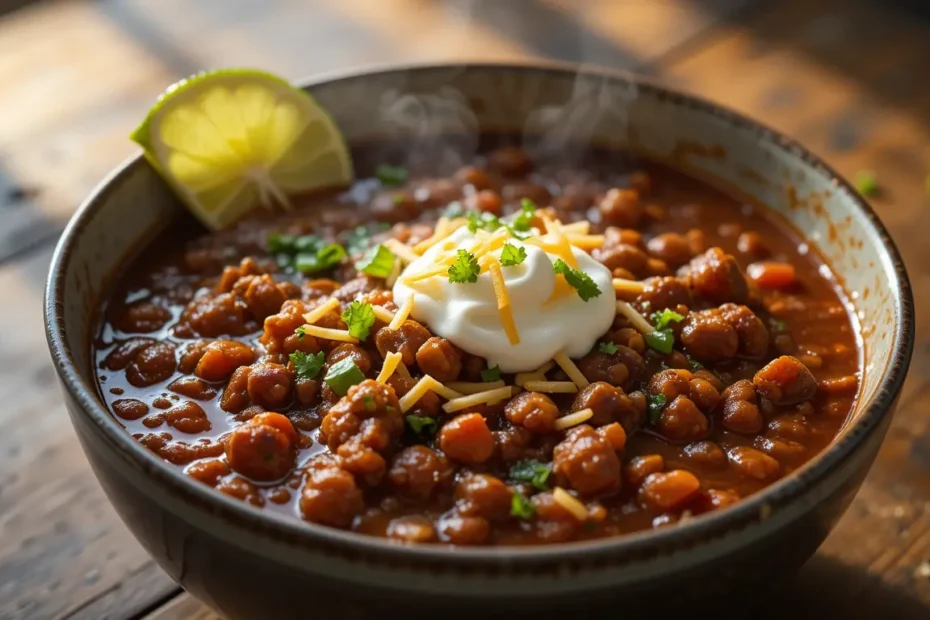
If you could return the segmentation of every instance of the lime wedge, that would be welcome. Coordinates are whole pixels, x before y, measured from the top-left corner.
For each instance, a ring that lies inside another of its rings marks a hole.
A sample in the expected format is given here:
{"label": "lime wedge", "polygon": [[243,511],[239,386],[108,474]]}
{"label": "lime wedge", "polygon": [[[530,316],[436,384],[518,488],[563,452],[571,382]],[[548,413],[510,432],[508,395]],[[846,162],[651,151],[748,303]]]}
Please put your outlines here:
{"label": "lime wedge", "polygon": [[144,155],[196,216],[212,229],[225,228],[256,206],[290,208],[289,194],[349,184],[353,178],[352,162],[343,138],[329,114],[308,94],[276,76],[251,69],[229,69],[202,73],[181,81],[168,88],[130,137],[144,149]]}

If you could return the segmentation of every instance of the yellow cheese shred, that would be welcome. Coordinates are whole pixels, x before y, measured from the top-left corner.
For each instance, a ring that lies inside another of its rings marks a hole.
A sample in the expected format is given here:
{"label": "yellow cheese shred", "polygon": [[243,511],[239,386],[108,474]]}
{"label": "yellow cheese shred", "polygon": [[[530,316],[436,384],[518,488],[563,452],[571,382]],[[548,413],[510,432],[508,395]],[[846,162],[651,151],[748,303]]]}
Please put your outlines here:
{"label": "yellow cheese shred", "polygon": [[568,414],[555,420],[553,427],[556,430],[564,430],[583,423],[593,417],[593,409],[587,408],[576,412]]}
{"label": "yellow cheese shred", "polygon": [[545,381],[546,379],[545,374],[555,366],[554,361],[550,361],[531,372],[523,373],[517,373],[515,376],[515,384],[521,387],[528,381]]}
{"label": "yellow cheese shred", "polygon": [[536,380],[530,380],[524,382],[521,387],[529,391],[547,393],[577,393],[578,387],[573,381],[558,381]]}
{"label": "yellow cheese shred", "polygon": [[372,308],[374,314],[377,319],[387,324],[390,324],[394,317],[394,313],[382,306],[377,305],[373,305]]}
{"label": "yellow cheese shred", "polygon": [[498,310],[503,328],[511,345],[516,345],[520,343],[520,339],[515,322],[509,296],[504,279],[500,262],[495,257],[490,257],[488,261],[488,267],[494,290],[497,301]]}
{"label": "yellow cheese shred", "polygon": [[555,284],[552,292],[543,305],[545,306],[565,298],[576,293],[575,289],[569,284],[562,274],[555,274]]}
{"label": "yellow cheese shred", "polygon": [[584,504],[579,500],[560,487],[556,487],[553,491],[553,499],[579,521],[586,521],[588,517],[588,511]]}
{"label": "yellow cheese shred", "polygon": [[418,259],[419,255],[414,252],[410,247],[396,239],[388,239],[382,244],[407,263],[411,263]]}
{"label": "yellow cheese shred", "polygon": [[443,411],[450,413],[471,407],[484,404],[491,405],[495,404],[505,399],[510,398],[513,394],[512,386],[506,386],[498,388],[464,396],[451,400],[443,405]]}
{"label": "yellow cheese shred", "polygon": [[577,386],[579,389],[583,389],[589,385],[588,381],[570,358],[562,350],[554,355],[554,360],[560,367]]}
{"label": "yellow cheese shred", "polygon": [[645,288],[645,284],[639,281],[620,278],[613,278],[612,282],[614,290],[619,293],[627,293],[635,295],[641,294]]}
{"label": "yellow cheese shred", "polygon": [[576,247],[586,250],[590,250],[602,247],[605,241],[605,235],[574,235],[570,234],[566,236],[570,244]]}
{"label": "yellow cheese shred", "polygon": [[505,386],[504,380],[497,380],[499,381],[487,382],[450,382],[445,384],[445,386],[464,395],[468,395],[477,393],[488,390],[500,388]]}
{"label": "yellow cheese shred", "polygon": [[402,354],[395,352],[386,354],[382,368],[377,377],[376,382],[384,384],[390,378],[401,364]]}
{"label": "yellow cheese shred", "polygon": [[616,304],[617,313],[623,315],[630,323],[634,328],[644,334],[652,333],[655,329],[645,318],[628,303],[624,301],[618,300]]}
{"label": "yellow cheese shred", "polygon": [[349,334],[348,330],[343,330],[319,327],[314,325],[304,325],[303,330],[305,334],[324,339],[339,341],[356,344],[360,341]]}
{"label": "yellow cheese shred", "polygon": [[452,401],[463,397],[463,395],[445,386],[429,375],[424,375],[399,401],[401,409],[404,413],[414,406],[429,390],[442,397]]}
{"label": "yellow cheese shred", "polygon": [[340,303],[338,299],[332,298],[304,315],[304,319],[307,323],[312,325],[338,307],[339,307]]}
{"label": "yellow cheese shred", "polygon": [[411,294],[394,315],[389,325],[390,328],[395,330],[400,328],[407,319],[413,309],[414,303],[414,295]]}
{"label": "yellow cheese shred", "polygon": [[586,220],[576,222],[562,225],[562,231],[567,234],[576,235],[587,235],[590,230],[590,222]]}

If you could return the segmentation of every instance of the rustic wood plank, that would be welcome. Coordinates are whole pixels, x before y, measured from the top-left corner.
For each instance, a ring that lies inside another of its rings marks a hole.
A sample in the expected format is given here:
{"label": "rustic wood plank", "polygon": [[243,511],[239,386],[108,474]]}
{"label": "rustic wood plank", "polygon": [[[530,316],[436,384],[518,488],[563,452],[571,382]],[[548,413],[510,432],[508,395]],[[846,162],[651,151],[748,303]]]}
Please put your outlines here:
{"label": "rustic wood plank", "polygon": [[[6,291],[4,310],[0,315],[0,402],[5,403],[0,417],[0,608],[1,618],[55,618],[103,596],[113,610],[138,607],[140,599],[164,596],[172,587],[160,572],[154,572],[150,558],[121,523],[95,479],[71,429],[45,345],[42,322],[42,288],[50,257],[50,247],[0,267],[0,290]],[[142,575],[126,589],[113,588],[129,576]]]}
{"label": "rustic wood plank", "polygon": [[142,620],[221,620],[220,616],[218,616],[197,600],[186,592],[182,592],[181,594],[167,602],[162,606],[142,618]]}
{"label": "rustic wood plank", "polygon": [[66,620],[118,620],[143,616],[151,610],[160,608],[162,602],[171,600],[182,592],[179,587],[153,560],[149,560],[134,572],[121,579],[106,590],[83,602],[67,614]]}

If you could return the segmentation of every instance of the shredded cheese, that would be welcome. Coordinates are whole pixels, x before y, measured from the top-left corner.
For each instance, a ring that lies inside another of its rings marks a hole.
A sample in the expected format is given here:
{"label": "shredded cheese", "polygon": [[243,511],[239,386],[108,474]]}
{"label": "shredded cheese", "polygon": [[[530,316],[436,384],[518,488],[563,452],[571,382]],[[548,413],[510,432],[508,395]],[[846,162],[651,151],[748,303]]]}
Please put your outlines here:
{"label": "shredded cheese", "polygon": [[382,368],[377,377],[376,381],[383,384],[387,382],[401,364],[402,356],[400,353],[392,352],[386,355]]}
{"label": "shredded cheese", "polygon": [[412,378],[406,365],[402,361],[403,357],[401,353],[397,355],[401,355],[401,363],[397,367],[396,373],[400,375],[405,378]]}
{"label": "shredded cheese", "polygon": [[504,380],[497,380],[499,381],[487,382],[450,382],[444,385],[449,388],[465,395],[473,394],[492,389],[500,388],[505,386]]}
{"label": "shredded cheese", "polygon": [[533,371],[526,373],[519,373],[515,375],[515,384],[522,387],[527,381],[546,381],[545,374],[555,366],[554,362],[550,361]]}
{"label": "shredded cheese", "polygon": [[397,256],[401,258],[404,262],[409,263],[413,262],[419,258],[419,255],[412,249],[398,240],[393,238],[385,241],[383,245],[393,252]]}
{"label": "shredded cheese", "polygon": [[395,256],[393,262],[392,270],[386,279],[385,282],[386,287],[390,289],[396,282],[402,270],[402,261]]}
{"label": "shredded cheese", "polygon": [[613,278],[613,287],[616,292],[636,294],[637,295],[642,293],[645,287],[643,283],[638,281],[619,278]]}
{"label": "shredded cheese", "polygon": [[399,402],[402,412],[405,412],[412,408],[429,390],[444,398],[450,401],[462,398],[462,394],[445,386],[429,375],[424,375],[411,389],[410,391],[401,398]]}
{"label": "shredded cheese", "polygon": [[329,300],[305,314],[304,319],[307,323],[312,325],[338,307],[340,304],[339,300],[331,297]]}
{"label": "shredded cheese", "polygon": [[553,491],[553,499],[579,521],[586,521],[588,517],[588,511],[584,504],[579,500],[560,487],[556,487]]}
{"label": "shredded cheese", "polygon": [[463,397],[463,394],[444,385],[429,375],[424,376],[429,379],[428,385],[429,384],[431,390],[438,395],[448,400],[452,400]]}
{"label": "shredded cheese", "polygon": [[343,330],[319,327],[314,325],[304,325],[303,330],[305,334],[324,339],[346,342],[356,344],[360,341],[349,334],[348,330]]}
{"label": "shredded cheese", "polygon": [[593,417],[593,409],[587,408],[582,410],[566,415],[555,420],[553,427],[556,430],[564,430],[580,424],[588,420]]}
{"label": "shredded cheese", "polygon": [[517,330],[509,297],[502,271],[501,264],[496,258],[490,257],[488,261],[488,267],[493,286],[494,292],[497,299],[498,310],[502,325],[505,332],[511,345],[516,345],[520,343],[519,334]]}
{"label": "shredded cheese", "polygon": [[562,231],[567,234],[576,235],[587,235],[590,230],[590,222],[586,220],[576,222],[562,225]]}
{"label": "shredded cheese", "polygon": [[588,381],[571,359],[562,350],[554,355],[554,360],[560,367],[577,386],[579,389],[583,389],[589,385]]}
{"label": "shredded cheese", "polygon": [[616,303],[617,312],[625,317],[629,321],[632,326],[643,334],[647,334],[652,333],[655,329],[647,320],[628,303],[619,299]]}
{"label": "shredded cheese", "polygon": [[509,398],[513,395],[512,386],[505,386],[503,387],[467,395],[451,400],[443,405],[443,411],[450,413],[478,405],[493,405],[505,399]]}
{"label": "shredded cheese", "polygon": [[535,380],[527,380],[520,386],[529,391],[548,393],[577,393],[578,387],[573,381],[557,381]]}
{"label": "shredded cheese", "polygon": [[[451,220],[445,217],[440,217],[436,224],[433,235],[414,246],[413,251],[421,255],[435,245],[449,236],[464,225],[468,221],[464,218],[458,218]],[[443,249],[449,249],[445,245]]]}
{"label": "shredded cheese", "polygon": [[376,318],[381,321],[385,323],[390,324],[393,319],[395,315],[389,310],[383,306],[373,305],[372,310]]}
{"label": "shredded cheese", "polygon": [[605,235],[572,235],[570,234],[566,236],[570,244],[574,246],[585,250],[589,250],[602,247],[605,241]]}
{"label": "shredded cheese", "polygon": [[389,325],[390,328],[395,330],[400,328],[407,319],[413,309],[414,303],[414,296],[411,294],[394,315]]}
{"label": "shredded cheese", "polygon": [[575,294],[575,290],[567,281],[562,274],[555,274],[555,284],[549,298],[545,301],[543,305],[547,305],[553,303],[571,295]]}

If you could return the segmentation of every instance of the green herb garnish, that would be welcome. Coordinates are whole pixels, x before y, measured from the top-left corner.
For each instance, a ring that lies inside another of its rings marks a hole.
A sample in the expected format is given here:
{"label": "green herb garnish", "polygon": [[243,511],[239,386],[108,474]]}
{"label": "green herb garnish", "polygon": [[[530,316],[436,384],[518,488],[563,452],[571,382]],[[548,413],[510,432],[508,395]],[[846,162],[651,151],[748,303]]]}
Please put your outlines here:
{"label": "green herb garnish", "polygon": [[498,217],[492,213],[486,212],[480,212],[475,210],[471,210],[466,213],[468,221],[468,230],[473,233],[480,229],[489,232],[494,232],[503,225]]}
{"label": "green herb garnish", "polygon": [[525,482],[529,482],[533,487],[541,491],[548,490],[547,482],[551,472],[551,467],[536,460],[524,460],[516,463],[512,466],[509,472],[509,477],[514,480]]}
{"label": "green herb garnish", "polygon": [[523,232],[529,232],[532,228],[532,223],[536,215],[537,207],[535,203],[530,198],[525,198],[521,200],[521,210],[514,218],[511,225],[512,230]]}
{"label": "green herb garnish", "polygon": [[372,412],[376,411],[376,404],[373,398],[370,395],[366,394],[363,397],[363,402],[365,407],[367,411]]}
{"label": "green herb garnish", "polygon": [[335,267],[346,257],[346,251],[340,244],[334,243],[325,246],[313,252],[300,252],[296,254],[293,265],[296,270],[305,273],[314,273]]}
{"label": "green herb garnish", "polygon": [[[325,354],[322,352],[308,354],[303,352],[298,351],[290,354],[290,359],[294,364],[295,370],[299,378],[308,379],[312,379],[316,377],[323,367],[325,360]],[[298,328],[298,337],[300,337],[301,328]]]}
{"label": "green herb garnish", "polygon": [[331,365],[323,379],[332,390],[339,395],[343,396],[348,392],[349,388],[365,380],[365,376],[351,358],[344,358],[335,364]]}
{"label": "green herb garnish", "polygon": [[505,267],[516,266],[524,262],[527,256],[525,248],[516,246],[506,242],[503,246],[501,254],[501,264]]}
{"label": "green herb garnish", "polygon": [[377,233],[383,232],[390,229],[389,225],[385,223],[378,223],[367,226],[358,226],[349,233],[345,238],[345,246],[349,254],[355,255],[365,251],[370,247],[372,236]]}
{"label": "green herb garnish", "polygon": [[313,273],[333,267],[339,263],[346,255],[345,249],[337,243],[327,244],[319,237],[315,235],[308,235],[298,236],[270,233],[265,240],[269,253],[273,254],[278,265],[283,269],[294,269],[306,273]]}
{"label": "green herb garnish", "polygon": [[457,252],[457,259],[448,269],[449,282],[454,283],[473,283],[477,282],[480,269],[476,257],[471,253],[465,250],[459,249]]}
{"label": "green herb garnish", "polygon": [[481,371],[480,374],[482,381],[487,382],[491,382],[496,381],[501,379],[501,371],[498,364],[494,366]]}
{"label": "green herb garnish", "polygon": [[563,276],[570,286],[575,288],[582,300],[586,302],[590,299],[601,295],[602,293],[597,285],[589,275],[579,270],[571,268],[562,259],[557,259],[553,265],[554,272]]}
{"label": "green herb garnish", "polygon": [[862,170],[856,174],[854,182],[855,189],[864,196],[871,196],[877,194],[879,189],[877,178],[874,172],[870,170]]}
{"label": "green herb garnish", "polygon": [[376,247],[370,248],[360,260],[354,264],[356,269],[366,274],[374,277],[385,278],[389,277],[394,268],[396,256],[385,246],[379,243]]}
{"label": "green herb garnish", "polygon": [[520,519],[528,520],[533,518],[535,514],[535,508],[530,500],[518,492],[512,496],[511,511],[511,515]]}
{"label": "green herb garnish", "polygon": [[429,417],[413,415],[405,415],[405,419],[408,425],[414,432],[416,434],[422,437],[426,437],[434,435],[437,429],[437,423],[436,419]]}
{"label": "green herb garnish", "polygon": [[680,322],[684,320],[684,316],[676,312],[669,309],[665,309],[659,312],[652,313],[650,318],[656,329],[661,330],[668,328],[671,322]]}
{"label": "green herb garnish", "polygon": [[397,186],[401,185],[407,180],[409,173],[406,168],[399,166],[395,166],[383,164],[376,167],[375,175],[379,181],[384,186]]}
{"label": "green herb garnish", "polygon": [[352,302],[348,308],[342,313],[341,318],[347,325],[347,329],[350,335],[359,340],[365,340],[368,336],[372,327],[375,323],[376,318],[371,304],[355,300]]}
{"label": "green herb garnish", "polygon": [[656,425],[667,402],[666,396],[662,394],[654,395],[647,395],[648,405],[648,410],[649,420],[651,424]]}
{"label": "green herb garnish", "polygon": [[689,355],[687,357],[689,368],[693,372],[704,369],[705,368],[703,364]]}
{"label": "green herb garnish", "polygon": [[598,343],[598,351],[605,354],[612,355],[618,352],[618,347],[615,343],[607,341],[602,341]]}
{"label": "green herb garnish", "polygon": [[269,233],[266,240],[266,246],[269,253],[274,254],[292,254],[295,250],[296,237],[292,235],[288,235],[277,233]]}
{"label": "green herb garnish", "polygon": [[663,354],[670,354],[674,347],[675,340],[674,335],[670,329],[664,329],[662,330],[656,330],[644,336],[645,343],[652,349]]}

